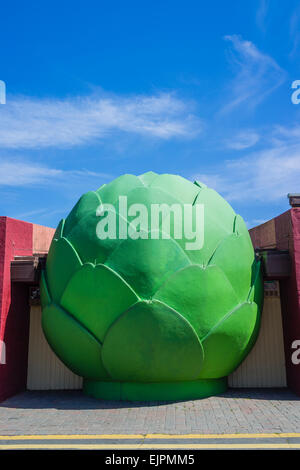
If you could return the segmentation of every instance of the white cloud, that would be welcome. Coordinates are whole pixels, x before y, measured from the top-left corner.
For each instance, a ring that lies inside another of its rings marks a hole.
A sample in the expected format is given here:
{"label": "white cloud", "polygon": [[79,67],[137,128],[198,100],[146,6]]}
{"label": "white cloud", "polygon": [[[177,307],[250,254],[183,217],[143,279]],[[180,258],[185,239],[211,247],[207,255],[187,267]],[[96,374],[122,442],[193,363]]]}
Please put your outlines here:
{"label": "white cloud", "polygon": [[104,173],[98,173],[85,170],[65,170],[52,168],[30,162],[27,162],[19,160],[12,161],[7,159],[5,160],[0,161],[0,171],[1,177],[0,182],[0,186],[16,187],[49,184],[73,184],[77,181],[75,180],[92,179],[99,181],[98,187],[105,180],[110,179],[112,176]]}
{"label": "white cloud", "polygon": [[268,11],[269,5],[269,0],[260,0],[258,10],[257,8],[256,17],[256,23],[259,28],[264,32],[266,27],[265,22],[266,24],[266,19]]}
{"label": "white cloud", "polygon": [[63,206],[58,209],[52,210],[46,207],[37,210],[18,213],[12,215],[13,217],[17,219],[29,221],[33,221],[35,223],[36,218],[39,217],[39,219],[43,219],[45,218],[49,219],[49,217],[56,216],[61,214],[64,215],[68,213],[69,209],[69,207],[67,207]]}
{"label": "white cloud", "polygon": [[247,130],[245,131],[239,132],[239,133],[231,138],[226,140],[225,144],[228,148],[236,150],[241,150],[252,147],[253,146],[259,141],[260,137],[258,133],[252,130]]}
{"label": "white cloud", "polygon": [[292,48],[289,54],[289,57],[292,58],[297,54],[299,48],[300,40],[299,24],[300,16],[300,7],[298,6],[294,11],[291,16],[290,21],[290,36],[292,43]]}
{"label": "white cloud", "polygon": [[248,201],[272,202],[284,200],[289,192],[300,192],[300,141],[293,138],[300,133],[300,129],[286,129],[281,126],[281,138],[276,141],[273,137],[273,132],[270,136],[270,146],[257,152],[252,152],[245,157],[234,160],[228,160],[223,163],[219,167],[208,173],[195,175],[195,178],[214,188],[230,201]]}
{"label": "white cloud", "polygon": [[[196,180],[205,184],[209,187],[214,189],[219,192],[225,192],[227,188],[228,183],[224,177],[220,174],[211,172],[212,173],[198,173],[190,178],[193,180]],[[219,172],[219,169],[215,170]]]}
{"label": "white cloud", "polygon": [[274,127],[273,136],[274,140],[278,142],[282,142],[284,144],[287,138],[289,142],[293,142],[295,143],[300,142],[300,127],[299,125],[287,127],[281,125],[277,125]]}
{"label": "white cloud", "polygon": [[74,146],[83,144],[93,140],[106,137],[115,131],[120,131],[165,139],[176,137],[190,137],[202,131],[202,123],[192,112],[190,104],[181,100],[171,93],[163,93],[158,95],[125,97],[111,96],[100,96],[82,97],[62,100],[56,99],[40,99],[21,97],[8,97],[6,105],[1,107],[0,118],[0,148],[29,148]]}
{"label": "white cloud", "polygon": [[258,104],[283,83],[286,75],[285,73],[272,57],[261,52],[251,41],[247,41],[236,35],[229,35],[224,37],[231,45],[229,51],[229,56],[236,73],[235,77],[228,88],[228,100],[218,113],[222,114],[227,113],[243,106],[254,109]]}

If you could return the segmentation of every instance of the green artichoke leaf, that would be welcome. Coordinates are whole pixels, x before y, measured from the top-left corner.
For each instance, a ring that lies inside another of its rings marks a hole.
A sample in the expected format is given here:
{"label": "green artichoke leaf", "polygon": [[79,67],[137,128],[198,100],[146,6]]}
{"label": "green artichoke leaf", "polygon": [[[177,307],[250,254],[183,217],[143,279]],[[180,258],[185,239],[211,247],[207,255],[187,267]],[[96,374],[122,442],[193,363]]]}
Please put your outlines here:
{"label": "green artichoke leaf", "polygon": [[64,232],[65,235],[77,251],[79,254],[83,262],[95,262],[98,251],[102,257],[101,261],[105,260],[104,248],[100,249],[99,244],[99,240],[96,234],[96,229],[99,218],[97,214],[97,210],[101,205],[101,200],[98,194],[94,191],[90,191],[81,197],[67,218],[65,223]]}
{"label": "green artichoke leaf", "polygon": [[[107,260],[105,264],[118,273],[132,288],[141,298],[150,299],[159,287],[172,273],[181,268],[190,264],[189,259],[177,243],[172,239],[162,239],[162,233],[158,231],[154,233],[149,231],[147,239],[140,238],[136,240],[129,238],[123,241],[113,252]],[[154,236],[158,236],[157,240]]]}
{"label": "green artichoke leaf", "polygon": [[59,223],[54,234],[53,239],[58,240],[58,239],[63,237],[63,234],[65,221],[63,218]]}
{"label": "green artichoke leaf", "polygon": [[59,306],[52,304],[44,308],[42,314],[42,325],[47,340],[51,347],[63,363],[76,374],[94,380],[106,380],[110,378],[103,365],[101,353],[102,346],[95,337]]}
{"label": "green artichoke leaf", "polygon": [[234,233],[238,234],[236,235],[241,235],[247,238],[248,242],[252,244],[248,229],[242,217],[238,214],[235,216],[234,225]]}
{"label": "green artichoke leaf", "polygon": [[51,298],[49,293],[47,284],[45,276],[45,271],[43,270],[41,271],[40,288],[40,300],[42,309],[44,308],[51,303]]}
{"label": "green artichoke leaf", "polygon": [[76,251],[68,240],[64,237],[57,240],[53,240],[47,257],[46,270],[46,277],[49,293],[53,301],[59,303],[62,294],[70,278],[76,270],[80,268],[82,264],[80,259]]}
{"label": "green artichoke leaf", "polygon": [[[236,215],[232,208],[217,192],[210,188],[206,187],[199,191],[198,195],[196,199],[195,203],[200,203],[204,205],[204,211],[210,214],[211,218],[219,225],[223,227],[225,233],[233,233],[235,216]],[[212,227],[209,231],[213,232]]]}
{"label": "green artichoke leaf", "polygon": [[158,301],[138,302],[124,313],[109,329],[104,340],[102,355],[105,367],[114,380],[127,381],[158,382],[189,380],[198,378],[203,360],[203,352],[200,340],[191,326],[179,313]]}
{"label": "green artichoke leaf", "polygon": [[226,376],[234,371],[246,356],[254,343],[258,330],[260,315],[258,307],[255,303],[246,302],[239,306],[225,317],[210,330],[206,337],[202,338],[202,343],[204,351],[204,360],[200,378],[218,378]]}
{"label": "green artichoke leaf", "polygon": [[160,189],[172,195],[176,195],[176,196],[182,203],[193,204],[199,192],[199,188],[191,182],[184,178],[178,175],[166,174],[162,174],[155,177],[151,183],[150,187],[157,189]]}
{"label": "green artichoke leaf", "polygon": [[120,195],[123,196],[127,196],[129,192],[135,188],[140,187],[144,187],[144,185],[140,178],[134,175],[129,174],[125,174],[117,178],[111,182],[102,187],[97,190],[97,193],[100,197],[103,203],[110,204],[116,204]]}
{"label": "green artichoke leaf", "polygon": [[[199,249],[188,249],[188,243],[195,242],[195,238],[191,240],[187,238],[184,230],[182,230],[182,237],[176,240],[189,258],[191,263],[206,266],[214,251],[218,245],[224,238],[227,234],[222,226],[214,218],[204,207],[203,225],[201,224],[198,234],[203,230],[203,246]],[[177,233],[183,228],[181,219],[177,217],[170,217],[171,227],[170,231],[171,235]],[[194,232],[196,228],[196,221],[199,213],[198,211],[197,204],[193,204],[191,212],[191,218],[193,225]],[[160,227],[163,228],[163,222]]]}
{"label": "green artichoke leaf", "polygon": [[210,266],[203,268],[198,265],[190,265],[176,272],[170,276],[155,294],[153,298],[164,302],[177,311],[186,318],[193,327],[200,339],[208,334],[211,329],[228,313],[238,304],[238,300],[234,291],[229,281],[219,267],[215,266]]}
{"label": "green artichoke leaf", "polygon": [[147,172],[138,176],[138,177],[146,187],[150,186],[151,182],[158,176],[157,173],[153,172],[154,171],[151,171]]}
{"label": "green artichoke leaf", "polygon": [[[142,222],[142,227],[140,223],[135,229],[136,232],[146,232],[158,230],[164,231],[164,227],[166,226],[165,234],[169,234],[169,238],[174,238],[174,226],[178,226],[180,223],[180,231],[182,234],[182,238],[184,238],[183,223],[183,217],[177,217],[178,211],[182,214],[182,203],[176,198],[162,190],[144,187],[142,188],[137,188],[129,192],[127,202],[128,208],[132,207],[136,204],[136,209],[132,213],[128,212],[128,223],[131,224],[133,220],[139,217]],[[178,238],[177,242],[184,248],[184,240]],[[173,205],[175,210],[171,210]]]}
{"label": "green artichoke leaf", "polygon": [[208,186],[204,183],[199,181],[200,180],[196,180],[195,179],[194,184],[200,188],[205,188]]}
{"label": "green artichoke leaf", "polygon": [[97,208],[101,204],[101,200],[97,192],[89,191],[82,196],[76,204],[66,219],[64,227],[64,233],[67,237],[81,220],[88,215],[92,213],[96,213]]}
{"label": "green artichoke leaf", "polygon": [[97,257],[99,258],[99,263],[106,259],[105,247],[101,246],[101,242],[97,236],[96,229],[99,218],[96,213],[96,208],[95,211],[90,212],[79,220],[73,227],[68,235],[68,238],[71,244],[75,247],[81,258],[84,263],[89,262],[94,262]]}
{"label": "green artichoke leaf", "polygon": [[90,331],[91,331],[98,340],[102,342],[108,328],[122,313],[139,300],[137,296],[134,292],[117,273],[112,270],[107,266],[100,264],[95,266],[91,264],[84,264],[81,269],[77,270],[71,278],[61,298],[61,305],[66,310]]}
{"label": "green artichoke leaf", "polygon": [[170,206],[173,204],[182,205],[182,204],[178,198],[168,193],[162,189],[154,189],[151,187],[140,187],[132,190],[128,193],[127,200],[128,207],[135,203],[142,204],[146,207],[149,215],[151,214],[151,206],[154,204],[166,204]]}
{"label": "green artichoke leaf", "polygon": [[254,262],[254,251],[251,242],[249,242],[248,238],[243,235],[238,235],[234,233],[226,237],[218,246],[208,264],[219,266],[223,271],[234,288],[238,298],[241,303],[247,299],[252,280],[252,266]]}
{"label": "green artichoke leaf", "polygon": [[[211,256],[212,248],[204,244],[203,248],[195,250],[191,250],[187,248],[194,239],[190,240],[185,232],[185,213],[184,206],[177,197],[165,192],[165,190],[151,187],[137,188],[129,192],[127,203],[129,207],[134,204],[141,204],[147,209],[145,217],[147,225],[146,231],[159,229],[163,235],[174,239],[190,259],[198,261],[203,261],[204,254],[203,252],[207,253],[207,259]],[[196,205],[191,205],[192,230],[196,233],[196,220],[198,216]],[[221,231],[221,235],[216,238],[212,246],[215,247],[224,234],[223,228]],[[212,242],[212,237],[209,237],[210,243]],[[130,223],[134,216],[128,220]],[[198,228],[202,230],[202,224]]]}
{"label": "green artichoke leaf", "polygon": [[264,296],[264,292],[263,275],[261,267],[261,263],[262,262],[258,261],[254,263],[254,267],[253,272],[254,272],[253,279],[254,277],[253,285],[249,293],[248,301],[253,302],[254,302],[258,305],[263,305]]}
{"label": "green artichoke leaf", "polygon": [[[77,250],[82,260],[86,263],[90,262],[96,264],[105,262],[110,253],[116,249],[116,248],[123,240],[119,238],[119,234],[120,220],[123,227],[128,231],[128,221],[123,217],[114,209],[109,209],[104,211],[104,217],[100,216],[96,211],[91,212],[81,219],[74,227],[68,236],[68,238]],[[113,217],[112,218],[115,230],[113,236],[110,235],[103,239],[99,236],[98,225],[104,218],[108,223],[109,216]]]}

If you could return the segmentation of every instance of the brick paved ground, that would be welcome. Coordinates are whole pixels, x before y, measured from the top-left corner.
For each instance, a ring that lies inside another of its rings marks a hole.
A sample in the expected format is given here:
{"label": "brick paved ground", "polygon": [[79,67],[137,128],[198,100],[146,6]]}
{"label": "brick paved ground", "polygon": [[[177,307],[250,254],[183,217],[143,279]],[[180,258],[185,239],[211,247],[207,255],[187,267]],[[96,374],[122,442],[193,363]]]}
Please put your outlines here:
{"label": "brick paved ground", "polygon": [[159,433],[174,434],[199,433],[263,433],[300,432],[300,398],[295,395],[287,389],[235,389],[227,392],[220,396],[199,400],[172,403],[166,402],[122,402],[104,401],[86,397],[79,391],[24,392],[5,401],[0,404],[0,434],[5,435],[36,434],[135,434]]}

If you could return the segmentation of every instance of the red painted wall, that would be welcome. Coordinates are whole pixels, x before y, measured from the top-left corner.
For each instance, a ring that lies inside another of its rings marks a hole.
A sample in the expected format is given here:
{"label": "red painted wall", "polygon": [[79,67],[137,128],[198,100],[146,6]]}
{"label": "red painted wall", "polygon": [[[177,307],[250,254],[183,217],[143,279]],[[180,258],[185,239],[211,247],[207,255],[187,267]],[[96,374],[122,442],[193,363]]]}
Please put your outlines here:
{"label": "red painted wall", "polygon": [[295,207],[267,222],[250,230],[252,241],[255,248],[275,248],[281,250],[288,250],[290,254],[292,265],[291,275],[288,279],[280,281],[280,286],[282,313],[282,317],[286,364],[287,382],[288,387],[300,396],[300,364],[293,364],[291,359],[292,353],[296,350],[291,347],[294,340],[300,340],[300,208]]}
{"label": "red painted wall", "polygon": [[28,287],[20,284],[11,284],[10,273],[10,262],[17,256],[32,255],[33,228],[32,224],[6,217],[0,217],[0,340],[5,341],[6,351],[6,364],[0,364],[0,401],[26,388],[26,384],[28,353],[29,319]]}
{"label": "red painted wall", "polygon": [[286,360],[287,378],[288,386],[300,396],[300,364],[293,364],[291,357],[294,351],[291,347],[294,340],[300,340],[300,208],[296,207],[289,210],[289,217],[283,214],[275,219],[275,226],[279,249],[288,249],[290,253],[292,261],[292,270],[291,277],[287,280],[281,282],[281,300],[282,308]]}

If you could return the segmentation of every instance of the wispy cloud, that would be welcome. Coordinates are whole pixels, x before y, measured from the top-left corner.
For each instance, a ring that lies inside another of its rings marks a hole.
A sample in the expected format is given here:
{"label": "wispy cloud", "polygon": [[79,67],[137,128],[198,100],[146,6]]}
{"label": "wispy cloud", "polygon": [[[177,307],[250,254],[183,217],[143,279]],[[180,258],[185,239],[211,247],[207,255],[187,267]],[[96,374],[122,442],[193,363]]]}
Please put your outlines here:
{"label": "wispy cloud", "polygon": [[295,56],[299,48],[300,42],[300,33],[299,29],[300,21],[300,7],[298,6],[293,12],[290,19],[290,36],[292,43],[292,48],[289,54],[289,57],[292,58]]}
{"label": "wispy cloud", "polygon": [[[274,130],[270,133],[269,140],[270,146],[257,152],[252,152],[245,157],[234,160],[228,160],[224,162],[218,167],[204,174],[194,175],[198,180],[202,181],[215,189],[224,195],[224,197],[230,201],[242,201],[254,203],[255,201],[266,202],[273,202],[283,200],[289,192],[300,192],[300,142],[296,135],[300,135],[300,128],[290,129],[280,128],[281,134],[278,130]],[[281,137],[275,141],[273,137],[275,133]]]}
{"label": "wispy cloud", "polygon": [[2,159],[0,162],[0,171],[1,177],[0,182],[0,186],[13,187],[18,187],[50,184],[54,185],[73,184],[78,180],[89,179],[93,179],[99,182],[98,187],[102,182],[111,178],[111,175],[103,173],[92,172],[87,170],[65,170],[53,168],[43,165],[36,164],[32,162],[22,161],[19,159],[14,161],[6,159]]}
{"label": "wispy cloud", "polygon": [[193,113],[191,104],[181,100],[171,93],[162,93],[151,96],[132,96],[128,97],[110,96],[100,96],[80,97],[61,100],[57,99],[40,99],[21,97],[8,97],[6,105],[1,107],[0,120],[0,148],[30,148],[76,146],[98,139],[103,139],[117,131],[165,139],[176,137],[189,137],[201,132],[203,126],[201,121]]}
{"label": "wispy cloud", "polygon": [[221,109],[219,114],[228,113],[243,106],[247,106],[247,109],[253,109],[283,83],[286,75],[282,68],[276,62],[273,58],[268,55],[263,53],[250,41],[244,40],[240,37],[236,35],[229,35],[224,37],[230,43],[230,47],[228,51],[228,56],[235,71],[235,77],[228,88],[228,100],[225,105]]}
{"label": "wispy cloud", "polygon": [[244,130],[233,136],[229,139],[225,140],[225,144],[227,148],[235,150],[241,150],[249,148],[253,146],[259,141],[260,137],[260,136],[256,131],[249,129],[251,130]]}
{"label": "wispy cloud", "polygon": [[65,206],[67,207],[61,207],[58,209],[53,210],[46,207],[37,210],[24,212],[13,214],[13,217],[22,220],[31,221],[31,219],[34,223],[37,217],[38,216],[40,220],[45,218],[49,219],[50,217],[67,214],[69,210],[69,207]]}
{"label": "wispy cloud", "polygon": [[266,26],[266,19],[268,11],[269,5],[269,0],[260,0],[259,2],[259,6],[256,12],[256,23],[259,28],[264,32],[265,32]]}

